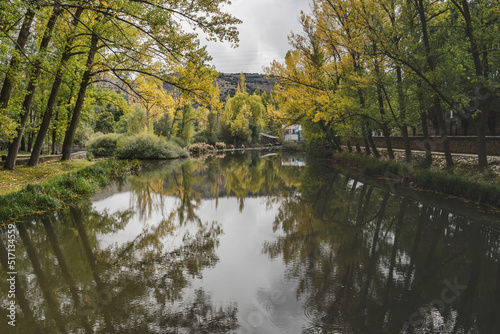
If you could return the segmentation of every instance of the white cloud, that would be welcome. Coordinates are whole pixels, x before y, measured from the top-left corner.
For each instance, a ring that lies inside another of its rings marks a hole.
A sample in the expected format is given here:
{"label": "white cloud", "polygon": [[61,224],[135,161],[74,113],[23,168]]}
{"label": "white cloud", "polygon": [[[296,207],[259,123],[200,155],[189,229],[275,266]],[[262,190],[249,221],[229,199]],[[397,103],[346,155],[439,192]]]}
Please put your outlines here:
{"label": "white cloud", "polygon": [[289,47],[287,38],[291,31],[301,32],[299,17],[301,11],[309,12],[310,4],[309,0],[234,0],[231,6],[225,10],[244,22],[237,27],[240,33],[240,41],[238,49],[232,49],[228,43],[201,42],[207,45],[209,52],[213,58],[212,64],[221,72],[232,73],[244,72],[249,73],[263,73],[263,66],[268,66],[273,60],[282,61]]}

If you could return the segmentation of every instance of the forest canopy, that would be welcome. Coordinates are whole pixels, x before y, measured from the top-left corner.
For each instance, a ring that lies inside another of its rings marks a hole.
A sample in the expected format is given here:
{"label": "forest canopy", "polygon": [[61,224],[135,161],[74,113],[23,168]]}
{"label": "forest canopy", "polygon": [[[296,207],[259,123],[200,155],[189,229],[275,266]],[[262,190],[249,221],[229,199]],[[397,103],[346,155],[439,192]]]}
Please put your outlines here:
{"label": "forest canopy", "polygon": [[[395,135],[402,136],[405,144],[406,158],[409,162],[412,158],[408,131],[419,129],[428,144],[430,135],[438,136],[444,147],[447,165],[453,165],[448,137],[456,133],[458,127],[464,131],[461,135],[476,132],[478,137],[477,147],[480,169],[487,165],[485,135],[496,135],[496,121],[500,112],[499,87],[499,64],[500,2],[496,0],[480,1],[455,0],[443,1],[412,0],[408,1],[392,0],[312,0],[312,14],[302,13],[300,19],[303,29],[302,33],[292,33],[289,39],[292,47],[283,63],[275,62],[267,69],[267,73],[280,78],[280,84],[277,89],[281,112],[287,117],[303,124],[305,134],[310,141],[338,149],[342,143],[365,141],[365,147],[378,155],[372,136],[379,132],[385,137],[390,159],[394,158],[389,137]],[[431,145],[427,144],[420,149],[426,151],[427,159],[431,159]]]}
{"label": "forest canopy", "polygon": [[156,86],[159,90],[167,83],[176,88],[178,92],[177,101],[203,99],[213,90],[214,70],[206,64],[211,58],[205,47],[200,44],[198,33],[202,33],[208,40],[225,41],[237,46],[238,40],[237,24],[241,22],[221,9],[226,4],[230,4],[229,0],[206,1],[200,0],[186,1],[150,0],[146,1],[102,0],[57,0],[51,1],[33,0],[25,1],[14,0],[0,2],[0,141],[9,143],[9,153],[5,168],[13,169],[19,149],[27,143],[31,156],[29,165],[36,166],[44,143],[49,133],[63,142],[62,148],[63,160],[69,159],[73,143],[78,129],[82,129],[82,119],[95,117],[96,106],[88,97],[92,91],[97,95],[110,95],[106,99],[115,101],[106,104],[98,110],[113,113],[117,120],[105,115],[99,116],[100,127],[110,131],[112,121],[119,121],[119,114],[128,112],[127,107],[107,90],[98,90],[96,85],[105,83],[114,90],[125,90],[138,96],[148,114],[148,118],[155,117],[157,106],[155,92],[150,91]]}

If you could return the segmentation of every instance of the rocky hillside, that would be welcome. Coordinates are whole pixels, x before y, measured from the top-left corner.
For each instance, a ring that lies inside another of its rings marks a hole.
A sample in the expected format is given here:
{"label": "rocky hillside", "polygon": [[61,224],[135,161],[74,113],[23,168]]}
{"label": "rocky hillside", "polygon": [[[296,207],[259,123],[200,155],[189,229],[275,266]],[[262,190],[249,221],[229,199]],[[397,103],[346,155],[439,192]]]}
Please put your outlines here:
{"label": "rocky hillside", "polygon": [[[275,79],[268,79],[264,74],[250,73],[244,73],[246,81],[247,92],[252,95],[256,89],[260,89],[260,91],[268,93],[274,89]],[[235,95],[240,77],[240,73],[220,73],[220,74],[217,80],[220,91],[220,100],[225,101],[229,93],[231,97]],[[102,78],[96,85],[100,87],[105,87],[122,93],[129,102],[132,99],[137,99],[137,97],[131,90],[129,86],[127,86],[121,81],[115,78]],[[177,90],[175,87],[165,82],[164,87],[167,92],[171,93]],[[133,88],[134,84],[131,85]]]}
{"label": "rocky hillside", "polygon": [[[263,92],[269,93],[273,89],[276,80],[266,78],[266,76],[262,74],[252,73],[244,73],[246,81],[247,92],[251,94],[258,88]],[[238,84],[240,77],[240,73],[221,73],[217,81],[219,86],[220,92],[220,99],[225,101],[228,95],[233,96],[236,92]]]}

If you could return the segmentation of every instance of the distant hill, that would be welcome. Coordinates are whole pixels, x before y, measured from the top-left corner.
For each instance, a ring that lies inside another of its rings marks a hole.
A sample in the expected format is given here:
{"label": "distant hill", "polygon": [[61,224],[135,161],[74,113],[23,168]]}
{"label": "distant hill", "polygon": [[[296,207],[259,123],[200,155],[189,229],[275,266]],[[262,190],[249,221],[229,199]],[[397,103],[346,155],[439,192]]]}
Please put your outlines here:
{"label": "distant hill", "polygon": [[[259,88],[261,92],[265,92],[268,93],[274,89],[275,79],[270,79],[265,76],[266,75],[254,73],[244,73],[246,81],[247,92],[252,95],[256,89]],[[225,101],[229,93],[231,97],[235,95],[240,77],[240,73],[220,73],[220,74],[217,80],[219,86],[220,92],[220,99]]]}
{"label": "distant hill", "polygon": [[[252,73],[244,73],[246,81],[247,92],[252,95],[258,87],[261,92],[269,93],[274,87],[276,80],[267,78],[264,74]],[[231,97],[235,95],[240,77],[240,73],[221,73],[217,79],[220,91],[220,97],[221,101],[225,101],[229,93]],[[116,78],[112,77],[113,78],[104,78],[95,85],[101,87],[105,87],[123,94],[128,101],[137,98],[135,94],[130,90],[132,89]],[[169,94],[173,92],[177,89],[170,84],[166,83],[165,82],[164,87]]]}

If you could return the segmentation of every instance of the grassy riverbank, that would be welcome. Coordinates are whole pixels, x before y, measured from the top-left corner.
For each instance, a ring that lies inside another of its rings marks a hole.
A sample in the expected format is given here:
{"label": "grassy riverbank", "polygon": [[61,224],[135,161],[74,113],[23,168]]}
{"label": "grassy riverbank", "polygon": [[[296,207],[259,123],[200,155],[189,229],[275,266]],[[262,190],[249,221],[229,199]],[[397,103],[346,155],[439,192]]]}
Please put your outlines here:
{"label": "grassy riverbank", "polygon": [[[0,222],[10,221],[20,217],[44,211],[56,209],[62,206],[64,202],[91,195],[107,185],[112,181],[128,173],[138,171],[140,162],[125,160],[120,161],[110,160],[105,160],[94,163],[82,160],[68,163],[48,163],[36,168],[27,168],[17,167],[15,172],[5,171],[0,171],[0,183],[5,194],[0,197]],[[21,183],[26,187],[14,192]],[[16,184],[9,187],[9,179]],[[10,191],[4,191],[4,186],[10,189]]]}
{"label": "grassy riverbank", "polygon": [[451,169],[431,168],[419,168],[417,163],[409,163],[390,160],[382,160],[367,156],[355,154],[343,153],[336,153],[332,156],[335,161],[347,166],[356,168],[366,174],[373,175],[385,178],[390,182],[397,182],[403,185],[418,189],[433,191],[439,193],[456,196],[468,200],[500,207],[500,178],[497,174],[490,171],[483,173],[477,172],[477,166],[464,163],[459,163]]}
{"label": "grassy riverbank", "polygon": [[74,172],[89,166],[95,163],[87,160],[73,160],[71,161],[63,162],[62,161],[41,163],[38,167],[29,167],[21,165],[16,167],[15,171],[0,169],[0,196],[20,190],[29,184],[39,184],[53,177],[71,172]]}

